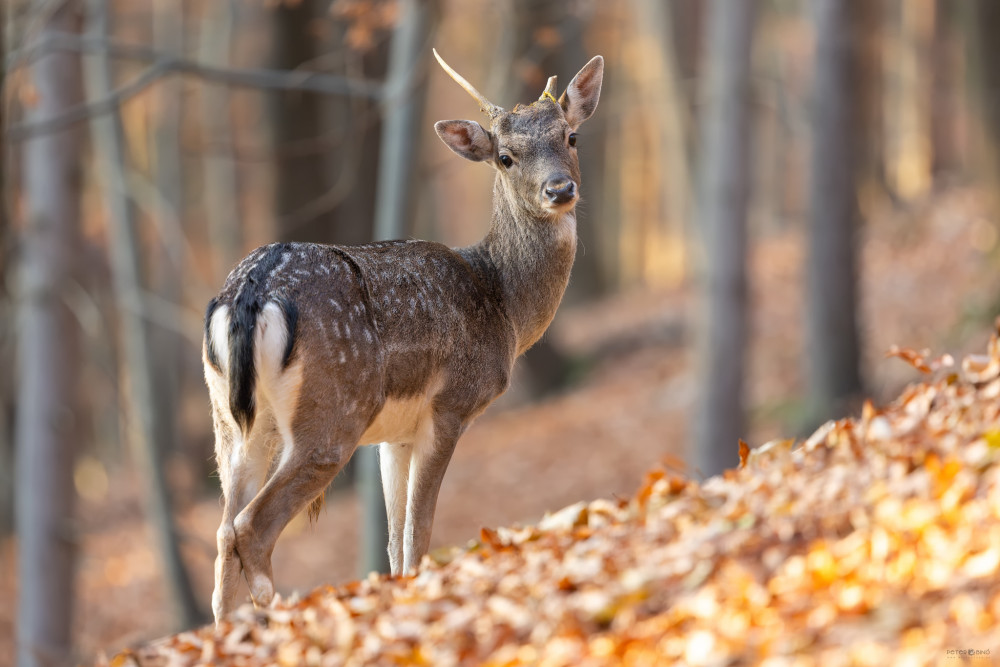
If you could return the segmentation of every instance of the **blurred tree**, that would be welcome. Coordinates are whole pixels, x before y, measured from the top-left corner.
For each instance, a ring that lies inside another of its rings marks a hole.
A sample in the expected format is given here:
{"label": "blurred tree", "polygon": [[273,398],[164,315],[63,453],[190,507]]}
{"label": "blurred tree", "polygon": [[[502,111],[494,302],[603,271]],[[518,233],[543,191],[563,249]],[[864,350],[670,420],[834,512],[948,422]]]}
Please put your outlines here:
{"label": "blurred tree", "polygon": [[[68,664],[69,655],[73,583],[74,542],[72,520],[74,500],[73,467],[76,447],[77,387],[80,362],[80,326],[69,305],[77,276],[76,258],[80,242],[80,206],[81,184],[79,134],[76,127],[30,137],[23,145],[23,179],[26,214],[20,252],[20,268],[17,292],[18,320],[18,345],[16,437],[16,519],[18,531],[18,598],[17,663],[23,667]],[[35,102],[24,109],[28,122],[52,118],[81,102],[80,57],[69,50],[41,55],[29,71]],[[53,6],[47,2],[32,2],[25,8],[40,26],[40,41],[60,33],[78,33],[80,5],[71,0]]]}
{"label": "blurred tree", "polygon": [[[234,134],[230,89],[228,85],[203,82],[200,88],[201,108],[200,125],[203,149],[203,206],[204,222],[212,249],[212,276],[214,284],[222,282],[244,253],[244,233],[240,211],[240,196],[235,163]],[[232,65],[231,48],[236,9],[233,0],[219,0],[203,5],[198,48],[201,60],[207,64],[222,68]]]}
{"label": "blurred tree", "polygon": [[888,78],[887,95],[883,96],[885,119],[884,132],[887,173],[888,181],[894,194],[904,201],[913,199],[927,192],[931,184],[931,113],[933,69],[930,57],[933,42],[934,0],[888,0],[888,8],[893,19],[891,26],[896,33],[885,43],[890,55],[888,59],[892,66],[886,73]]}
{"label": "blurred tree", "polygon": [[[158,384],[149,323],[145,315],[138,220],[127,186],[126,141],[119,111],[114,111],[92,117],[91,124],[97,169],[109,209],[109,247],[123,351],[120,360],[130,391],[120,393],[126,402],[129,430],[128,438],[146,490],[147,512],[157,538],[165,576],[166,593],[173,603],[176,622],[180,627],[192,627],[205,616],[199,611],[188,575],[179,551],[169,492],[164,473],[162,455],[165,448],[164,435],[172,432],[156,421],[164,415],[156,407]],[[110,57],[106,52],[85,57],[85,72],[88,86],[94,99],[106,98],[114,88]],[[89,0],[88,35],[105,42],[110,36],[110,0]]]}
{"label": "blurred tree", "polygon": [[[184,194],[183,189],[183,168],[181,152],[181,130],[183,106],[183,80],[177,76],[165,78],[155,90],[158,113],[154,118],[153,139],[154,160],[152,177],[157,195],[152,214],[158,232],[154,241],[155,251],[151,253],[152,268],[151,285],[156,294],[167,304],[180,304],[183,297],[182,278],[184,274],[183,229]],[[150,323],[151,348],[158,352],[153,356],[154,376],[157,380],[154,409],[159,413],[156,420],[163,430],[161,438],[167,452],[179,445],[177,428],[182,370],[185,366],[182,359],[183,341],[175,328]],[[154,0],[152,11],[153,42],[159,52],[178,57],[183,55],[184,5],[173,0]]]}
{"label": "blurred tree", "polygon": [[698,369],[702,392],[694,423],[695,463],[702,475],[714,475],[737,463],[737,445],[744,429],[744,355],[747,344],[747,286],[746,276],[747,220],[750,167],[750,110],[751,96],[750,65],[756,9],[756,0],[714,0],[709,4],[705,38],[707,77],[705,88],[705,110],[701,125],[697,213],[705,250],[702,272],[702,317]]}
{"label": "blurred tree", "polygon": [[[439,8],[437,0],[400,0],[399,13],[390,48],[389,67],[384,96],[381,148],[379,157],[378,194],[375,221],[376,241],[402,238],[412,222],[416,172],[413,167],[417,162],[421,123],[427,88],[427,44],[437,21]],[[357,453],[361,456],[359,471],[363,504],[363,540],[360,572],[363,577],[370,571],[389,572],[388,529],[385,505],[374,447],[364,447]],[[393,446],[382,443],[379,448]]]}
{"label": "blurred tree", "polygon": [[[324,219],[328,227],[316,231],[330,242],[344,244],[366,243],[373,239],[382,124],[381,112],[376,101],[358,96],[340,95],[325,97],[321,122],[325,161],[326,193],[311,206],[299,211],[298,220],[289,220],[287,226],[308,225],[315,212],[330,212]],[[384,80],[388,65],[390,39],[386,30],[371,31],[363,42],[353,37],[355,25],[345,17],[337,16],[327,40],[329,56],[349,76],[375,81]],[[408,227],[401,235],[409,233]]]}
{"label": "blurred tree", "polygon": [[[330,242],[333,227],[331,210],[313,210],[311,205],[322,198],[326,188],[323,156],[314,145],[322,130],[320,97],[315,94],[303,91],[274,92],[272,103],[274,137],[276,156],[275,172],[276,218],[282,220],[291,216],[298,220],[294,226],[282,225],[278,232],[282,240],[306,240],[314,242]],[[309,68],[319,55],[314,27],[318,17],[328,10],[328,3],[324,0],[301,0],[280,3],[273,9],[273,68],[285,70]]]}
{"label": "blurred tree", "polygon": [[[8,292],[8,276],[11,253],[12,229],[9,223],[9,213],[7,183],[7,162],[9,158],[9,146],[4,142],[0,142],[0,323],[0,366],[10,369],[14,367],[13,341],[15,319],[12,312],[11,296]],[[0,539],[13,532],[14,487],[12,422],[11,417],[13,405],[13,373],[5,373],[0,378]],[[6,4],[0,2],[0,56],[6,56],[5,42],[7,26]],[[0,104],[0,132],[6,129],[5,105]],[[0,68],[0,91],[6,90],[6,68]]]}
{"label": "blurred tree", "polygon": [[956,74],[961,71],[961,50],[965,37],[962,33],[959,18],[960,5],[953,0],[935,0],[933,38],[931,53],[931,101],[930,138],[932,149],[932,172],[936,182],[941,175],[955,174],[964,168],[964,147],[962,139],[961,125],[967,111],[962,107],[961,90],[961,77]]}
{"label": "blurred tree", "polygon": [[970,143],[975,147],[976,159],[987,178],[994,212],[1000,211],[1000,155],[1000,69],[997,65],[1000,43],[996,39],[1000,25],[1000,3],[990,0],[970,0],[963,4],[967,45],[967,65],[969,73],[970,96],[977,111],[977,131],[981,139]]}
{"label": "blurred tree", "polygon": [[[656,116],[660,127],[658,152],[664,165],[652,164],[652,170],[662,169],[666,176],[653,190],[657,192],[665,229],[659,232],[653,231],[653,242],[659,236],[670,238],[673,242],[667,246],[663,241],[649,244],[658,257],[646,259],[647,263],[670,262],[669,270],[660,269],[661,275],[670,276],[671,284],[678,284],[687,271],[688,254],[685,248],[693,230],[692,201],[693,196],[692,151],[693,109],[681,61],[692,57],[694,39],[689,36],[678,39],[679,30],[672,24],[675,18],[689,23],[695,20],[687,3],[670,6],[657,0],[633,0],[636,25],[635,32],[637,39],[644,39],[657,47],[654,52],[657,62],[648,68],[660,73],[653,91],[644,91],[657,110]],[[652,278],[652,272],[647,269],[646,275]],[[692,67],[690,61],[683,66]],[[672,252],[664,252],[673,248],[678,248]]]}
{"label": "blurred tree", "polygon": [[837,0],[814,0],[816,45],[812,107],[812,132],[809,243],[809,252],[807,261],[806,334],[808,409],[811,424],[842,414],[846,401],[861,393],[859,332],[857,322],[857,262],[855,241],[859,215],[855,177],[856,148],[860,132],[855,113],[857,106],[853,99],[855,82],[853,68],[858,40],[848,3]]}
{"label": "blurred tree", "polygon": [[852,70],[854,78],[852,95],[857,123],[855,132],[864,132],[864,139],[858,139],[854,142],[857,189],[866,196],[876,195],[894,198],[895,194],[889,184],[886,160],[886,118],[883,99],[886,95],[885,30],[884,26],[886,15],[885,0],[875,0],[871,2],[854,3],[850,8],[855,54]]}

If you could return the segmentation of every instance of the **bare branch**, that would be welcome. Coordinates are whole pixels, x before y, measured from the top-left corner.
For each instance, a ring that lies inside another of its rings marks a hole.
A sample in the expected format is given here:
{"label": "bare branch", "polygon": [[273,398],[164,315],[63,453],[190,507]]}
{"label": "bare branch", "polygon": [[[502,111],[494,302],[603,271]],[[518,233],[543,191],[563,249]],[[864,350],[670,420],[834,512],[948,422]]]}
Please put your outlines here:
{"label": "bare branch", "polygon": [[89,36],[80,37],[67,33],[60,33],[45,38],[29,48],[9,54],[5,59],[5,66],[8,71],[25,66],[49,53],[63,51],[86,53],[105,53],[111,57],[151,62],[149,69],[129,83],[113,91],[106,97],[73,107],[58,115],[38,121],[14,124],[7,129],[6,136],[9,141],[21,141],[38,134],[57,131],[93,116],[110,112],[163,76],[176,73],[196,76],[207,81],[236,86],[312,92],[322,94],[358,96],[377,100],[383,97],[382,84],[376,81],[352,79],[318,72],[277,70],[254,68],[233,68],[217,67],[162,53],[140,45],[122,44]]}

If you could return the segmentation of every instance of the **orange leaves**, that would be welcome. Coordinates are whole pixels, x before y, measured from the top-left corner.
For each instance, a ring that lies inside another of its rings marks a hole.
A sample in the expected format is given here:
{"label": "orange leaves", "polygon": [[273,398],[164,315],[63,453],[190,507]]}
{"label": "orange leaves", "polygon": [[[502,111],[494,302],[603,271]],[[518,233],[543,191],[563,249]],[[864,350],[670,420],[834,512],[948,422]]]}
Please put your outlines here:
{"label": "orange leaves", "polygon": [[[964,361],[960,370],[907,388],[895,402],[880,409],[866,402],[859,418],[826,423],[799,446],[792,440],[776,440],[754,448],[739,442],[740,468],[699,484],[660,467],[649,471],[632,500],[581,502],[546,515],[536,526],[483,528],[478,545],[425,560],[415,577],[377,578],[319,591],[259,612],[246,605],[221,625],[181,634],[116,658],[112,664],[263,664],[551,665],[756,664],[772,658],[791,665],[790,655],[808,656],[808,664],[891,664],[901,656],[916,665],[942,660],[958,645],[981,650],[996,645],[1000,616],[1000,349],[994,340],[985,357]],[[895,348],[893,353],[925,373],[955,365],[948,357],[928,361],[928,354]]]}
{"label": "orange leaves", "polygon": [[750,453],[750,448],[748,444],[744,441],[741,438],[738,442],[738,446],[739,460],[740,458],[739,468],[743,469],[746,465],[748,457]]}
{"label": "orange leaves", "polygon": [[909,348],[901,348],[896,345],[892,345],[886,354],[886,357],[896,357],[905,361],[918,370],[924,373],[931,373],[941,368],[953,366],[955,361],[950,355],[946,354],[939,358],[928,360],[930,354],[929,350],[916,351]]}

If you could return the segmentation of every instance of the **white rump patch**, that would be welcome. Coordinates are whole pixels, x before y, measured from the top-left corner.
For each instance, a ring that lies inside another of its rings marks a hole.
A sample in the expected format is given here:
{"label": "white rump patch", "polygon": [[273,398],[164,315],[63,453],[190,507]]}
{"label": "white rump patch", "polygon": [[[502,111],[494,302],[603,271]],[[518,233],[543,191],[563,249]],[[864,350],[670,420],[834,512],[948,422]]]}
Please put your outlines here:
{"label": "white rump patch", "polygon": [[211,321],[208,328],[209,334],[208,346],[214,351],[220,366],[220,371],[223,376],[227,375],[230,357],[229,348],[229,306],[221,305],[213,312]]}
{"label": "white rump patch", "polygon": [[280,372],[289,334],[284,314],[280,307],[274,302],[270,302],[265,305],[257,319],[255,330],[255,363],[259,369],[272,369]]}
{"label": "white rump patch", "polygon": [[276,303],[270,302],[265,305],[257,319],[255,330],[254,361],[258,374],[257,391],[264,399],[272,412],[275,424],[284,442],[286,451],[292,441],[291,426],[302,382],[303,366],[301,361],[292,362],[287,368],[283,367],[284,356],[288,340],[289,334],[284,313]]}

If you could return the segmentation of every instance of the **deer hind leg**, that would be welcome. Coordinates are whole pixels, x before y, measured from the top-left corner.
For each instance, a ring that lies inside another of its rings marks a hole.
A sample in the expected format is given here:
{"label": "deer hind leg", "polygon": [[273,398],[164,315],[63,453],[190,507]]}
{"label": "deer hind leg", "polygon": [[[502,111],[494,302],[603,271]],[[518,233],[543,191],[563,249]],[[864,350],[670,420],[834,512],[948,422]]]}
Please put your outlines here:
{"label": "deer hind leg", "polygon": [[389,534],[388,539],[388,551],[391,573],[396,576],[403,572],[404,556],[404,537],[406,514],[408,478],[413,445],[407,444],[382,443],[379,447],[379,460],[381,477],[386,509]]}
{"label": "deer hind leg", "polygon": [[221,369],[206,362],[206,381],[211,398],[215,437],[215,450],[224,503],[223,518],[217,533],[217,556],[215,564],[215,583],[212,598],[213,614],[217,622],[234,607],[242,568],[235,540],[234,519],[255,494],[263,483],[269,463],[269,448],[259,440],[266,432],[259,426],[246,440],[230,414],[226,364],[229,356],[225,346],[227,321],[225,316],[226,306],[221,306],[213,319],[213,340],[219,344],[218,356],[223,361]]}
{"label": "deer hind leg", "polygon": [[423,555],[428,552],[437,499],[443,477],[463,428],[461,420],[453,415],[434,414],[433,427],[427,432],[423,442],[415,444],[409,468],[408,492],[404,539],[404,558],[403,571],[409,571],[417,567]]}
{"label": "deer hind leg", "polygon": [[254,604],[260,606],[270,605],[274,595],[271,555],[280,533],[294,516],[308,507],[326,488],[343,466],[350,452],[347,438],[332,443],[320,442],[297,434],[290,437],[284,436],[284,449],[277,467],[259,492],[234,520],[235,541]]}
{"label": "deer hind leg", "polygon": [[238,430],[222,422],[216,430],[218,463],[224,503],[223,516],[217,535],[218,554],[215,564],[215,586],[212,599],[213,614],[217,622],[235,606],[242,565],[236,547],[235,518],[257,493],[264,482],[270,462],[271,441],[276,434],[271,428],[259,426],[253,432],[249,441],[244,442]]}

